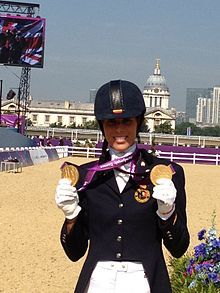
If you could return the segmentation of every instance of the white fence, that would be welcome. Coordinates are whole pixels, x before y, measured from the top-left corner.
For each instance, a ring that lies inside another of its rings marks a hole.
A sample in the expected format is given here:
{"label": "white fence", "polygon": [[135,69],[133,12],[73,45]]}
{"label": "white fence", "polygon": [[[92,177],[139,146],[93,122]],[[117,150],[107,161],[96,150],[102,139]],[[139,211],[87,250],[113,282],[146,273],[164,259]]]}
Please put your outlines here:
{"label": "white fence", "polygon": [[[156,155],[158,156],[156,157],[164,158],[174,162],[182,162],[194,164],[203,164],[220,165],[220,154],[208,154],[188,153],[183,153],[169,152],[157,151]],[[77,156],[83,156],[87,158],[92,157],[98,157],[101,153],[101,148],[78,147],[77,147],[68,147],[68,152],[70,155]]]}
{"label": "white fence", "polygon": [[[154,133],[148,133],[140,132],[139,134],[142,142],[147,143],[151,145],[153,140],[157,144],[162,144],[180,146],[188,146],[211,147],[216,147],[216,148],[220,147],[220,137],[216,137],[185,135],[168,134]],[[101,130],[81,129],[59,128],[42,127],[29,126],[27,129],[27,136],[38,135],[42,135],[45,137],[60,137],[60,136],[69,138],[73,141],[80,141],[84,142],[86,138],[94,142],[98,142],[103,140],[103,136]]]}
{"label": "white fence", "polygon": [[220,155],[218,154],[206,154],[188,153],[183,153],[165,152],[159,152],[158,157],[167,159],[173,161],[178,162],[182,162],[196,164],[206,164],[219,165],[220,163]]}
{"label": "white fence", "polygon": [[[220,154],[213,154],[185,153],[169,152],[157,151],[156,154],[158,157],[167,159],[174,162],[183,162],[193,164],[220,165]],[[29,148],[25,147],[18,148],[20,147],[12,148],[0,148],[0,153],[1,151],[5,152],[16,151],[39,149],[47,149],[45,148],[52,149],[56,149],[59,158],[61,158],[69,156],[80,156],[88,158],[94,158],[98,157],[101,153],[101,148],[80,147],[72,146],[59,146],[55,147],[33,147]]]}

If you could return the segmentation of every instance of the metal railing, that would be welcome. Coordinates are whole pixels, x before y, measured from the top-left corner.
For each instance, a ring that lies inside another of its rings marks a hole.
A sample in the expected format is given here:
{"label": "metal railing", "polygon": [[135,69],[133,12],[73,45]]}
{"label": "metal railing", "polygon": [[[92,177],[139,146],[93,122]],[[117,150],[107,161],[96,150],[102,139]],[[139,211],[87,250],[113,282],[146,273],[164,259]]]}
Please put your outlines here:
{"label": "metal railing", "polygon": [[[178,162],[194,164],[199,164],[216,165],[216,166],[220,165],[220,154],[196,153],[191,153],[187,152],[181,153],[172,151],[168,152],[158,150],[155,155],[160,158],[164,158],[173,162]],[[101,148],[87,147],[65,146],[52,146],[48,147],[32,147],[0,148],[0,152],[7,152],[16,151],[31,150],[40,148],[47,149],[47,148],[52,149],[56,149],[59,158],[62,158],[70,156],[76,156],[90,158],[98,158],[102,152]]]}
{"label": "metal railing", "polygon": [[[145,143],[152,144],[152,141],[157,144],[162,144],[180,146],[185,146],[190,145],[202,147],[220,147],[220,137],[198,136],[193,136],[171,134],[153,133],[148,133],[140,132],[139,134],[142,142]],[[59,128],[42,127],[38,127],[29,126],[27,129],[27,136],[38,135],[42,135],[46,137],[56,137],[63,136],[68,137],[72,140],[82,140],[89,139],[93,141],[98,142],[103,140],[103,136],[101,130],[83,129]]]}
{"label": "metal railing", "polygon": [[100,148],[83,147],[78,147],[72,146],[74,147],[68,147],[68,153],[73,156],[83,156],[87,158],[94,157],[99,157],[101,154],[102,149]]}
{"label": "metal railing", "polygon": [[218,154],[207,154],[189,153],[183,153],[165,152],[160,152],[158,155],[158,157],[170,160],[171,161],[178,162],[182,162],[194,164],[203,164],[220,165],[220,155]]}
{"label": "metal railing", "polygon": [[[220,165],[220,154],[207,154],[189,153],[185,153],[169,152],[157,151],[156,154],[157,157],[167,159],[173,162],[182,162],[194,164],[203,164]],[[94,157],[98,157],[101,153],[101,148],[80,147],[76,147],[72,146],[74,147],[68,147],[68,151],[69,155],[76,156],[83,156],[87,158]]]}

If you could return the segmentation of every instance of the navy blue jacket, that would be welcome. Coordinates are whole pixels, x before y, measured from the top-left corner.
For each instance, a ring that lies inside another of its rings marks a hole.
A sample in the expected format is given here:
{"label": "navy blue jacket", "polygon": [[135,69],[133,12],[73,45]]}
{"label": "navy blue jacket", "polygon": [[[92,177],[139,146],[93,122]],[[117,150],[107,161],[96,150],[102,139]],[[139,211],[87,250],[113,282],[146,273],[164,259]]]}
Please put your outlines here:
{"label": "navy blue jacket", "polygon": [[[146,151],[141,151],[137,166],[137,172],[142,173],[147,169],[151,169],[158,164],[172,165],[175,172],[172,179],[177,190],[177,195],[175,205],[176,206],[174,214],[166,221],[161,220],[156,214],[157,206],[157,201],[150,196],[149,200],[143,203],[136,200],[134,195],[138,189],[140,184],[145,184],[152,195],[153,189],[153,185],[149,178],[149,172],[145,176],[141,177],[141,183],[130,178],[122,193],[120,194],[113,170],[97,173],[86,190],[79,192],[80,204],[82,209],[73,228],[69,234],[67,234],[66,225],[66,221],[64,222],[61,233],[61,243],[68,257],[73,261],[79,260],[86,252],[89,246],[87,257],[82,269],[75,291],[75,293],[83,293],[88,283],[93,270],[98,261],[133,261],[142,263],[151,288],[151,293],[168,293],[172,292],[168,274],[162,250],[162,241],[173,257],[181,257],[186,251],[189,244],[189,235],[187,227],[186,212],[185,180],[183,170],[181,166],[175,163],[149,155]],[[87,170],[93,163],[89,163],[79,166],[80,177],[80,181],[77,187],[82,186]]]}

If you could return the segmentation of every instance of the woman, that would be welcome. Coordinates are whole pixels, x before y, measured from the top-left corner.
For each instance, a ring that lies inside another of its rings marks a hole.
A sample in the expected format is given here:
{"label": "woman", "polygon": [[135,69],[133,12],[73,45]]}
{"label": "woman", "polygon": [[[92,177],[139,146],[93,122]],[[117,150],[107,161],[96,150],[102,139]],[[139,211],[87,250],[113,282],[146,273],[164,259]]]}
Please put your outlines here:
{"label": "woman", "polygon": [[[145,106],[142,94],[138,87],[129,81],[115,80],[104,84],[97,92],[95,103],[95,115],[105,138],[101,155],[99,161],[86,164],[79,166],[80,179],[76,187],[71,186],[71,181],[67,179],[61,179],[56,190],[56,202],[59,208],[64,212],[65,218],[61,233],[61,243],[68,257],[73,261],[79,260],[86,252],[89,246],[87,257],[81,272],[75,291],[79,293],[87,292],[92,293],[110,292],[119,293],[129,292],[148,293],[171,293],[171,287],[162,250],[162,242],[174,257],[181,257],[187,249],[189,244],[189,234],[187,229],[185,208],[186,202],[184,185],[185,181],[182,167],[172,162],[156,157],[144,150],[137,148],[136,138],[144,120]],[[163,172],[163,167],[169,170],[168,174]],[[155,166],[159,167],[159,178]]]}

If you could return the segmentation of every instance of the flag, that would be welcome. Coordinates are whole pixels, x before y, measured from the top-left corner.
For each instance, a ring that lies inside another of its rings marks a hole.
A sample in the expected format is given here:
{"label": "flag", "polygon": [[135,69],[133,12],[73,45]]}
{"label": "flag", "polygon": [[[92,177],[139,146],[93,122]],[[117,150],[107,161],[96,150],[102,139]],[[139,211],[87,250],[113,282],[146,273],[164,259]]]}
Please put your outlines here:
{"label": "flag", "polygon": [[16,94],[13,90],[9,90],[9,92],[7,94],[6,99],[9,100],[13,99]]}
{"label": "flag", "polygon": [[21,18],[4,17],[4,18],[0,16],[0,33],[5,40],[6,40],[4,45],[9,51],[6,63],[17,65],[27,65],[39,67],[43,67],[44,40],[45,18]]}

